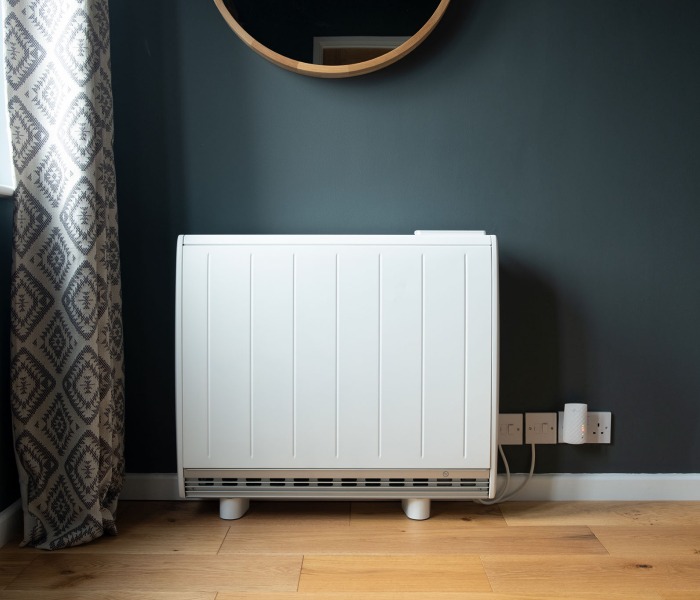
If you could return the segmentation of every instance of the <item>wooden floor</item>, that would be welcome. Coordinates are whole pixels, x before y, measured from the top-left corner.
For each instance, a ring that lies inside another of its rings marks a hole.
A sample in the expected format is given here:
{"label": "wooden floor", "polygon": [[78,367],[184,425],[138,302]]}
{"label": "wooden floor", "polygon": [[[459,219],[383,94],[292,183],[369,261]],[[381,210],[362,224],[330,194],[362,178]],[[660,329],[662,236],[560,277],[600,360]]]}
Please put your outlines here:
{"label": "wooden floor", "polygon": [[421,600],[525,600],[571,599],[700,600],[700,502],[607,502],[507,503],[496,508],[463,502],[434,502],[432,519],[420,522],[406,520],[397,502],[347,503],[253,502],[249,513],[240,521],[224,522],[218,518],[218,504],[209,502],[122,502],[118,516],[119,535],[57,553],[20,548],[14,542],[0,549],[0,600],[106,599],[233,600]]}

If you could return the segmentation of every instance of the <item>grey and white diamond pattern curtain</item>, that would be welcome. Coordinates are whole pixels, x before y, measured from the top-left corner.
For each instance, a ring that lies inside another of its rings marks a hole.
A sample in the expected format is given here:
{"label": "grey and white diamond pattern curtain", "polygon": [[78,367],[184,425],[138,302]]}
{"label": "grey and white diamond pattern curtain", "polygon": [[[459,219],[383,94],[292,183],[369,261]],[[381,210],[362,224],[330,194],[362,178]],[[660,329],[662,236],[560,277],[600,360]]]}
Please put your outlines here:
{"label": "grey and white diamond pattern curtain", "polygon": [[11,302],[11,365],[13,426],[25,521],[24,544],[51,549],[84,543],[107,533],[115,533],[115,510],[123,479],[123,436],[124,418],[121,295],[115,176],[112,146],[113,133],[108,0],[4,0],[8,103],[14,160],[18,181],[15,197]]}

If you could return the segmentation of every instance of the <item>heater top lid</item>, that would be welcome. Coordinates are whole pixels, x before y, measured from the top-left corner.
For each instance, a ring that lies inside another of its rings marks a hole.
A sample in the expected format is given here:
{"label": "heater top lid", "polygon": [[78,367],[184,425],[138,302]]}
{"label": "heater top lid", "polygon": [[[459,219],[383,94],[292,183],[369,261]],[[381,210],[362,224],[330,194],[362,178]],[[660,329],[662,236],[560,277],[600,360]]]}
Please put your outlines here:
{"label": "heater top lid", "polygon": [[495,236],[487,234],[483,231],[461,231],[417,230],[414,235],[305,235],[291,234],[274,235],[179,235],[179,244],[186,246],[209,245],[325,245],[380,245],[397,246],[464,245],[493,246],[495,242]]}
{"label": "heater top lid", "polygon": [[439,235],[462,236],[482,236],[487,234],[484,230],[417,230],[413,233],[416,235]]}

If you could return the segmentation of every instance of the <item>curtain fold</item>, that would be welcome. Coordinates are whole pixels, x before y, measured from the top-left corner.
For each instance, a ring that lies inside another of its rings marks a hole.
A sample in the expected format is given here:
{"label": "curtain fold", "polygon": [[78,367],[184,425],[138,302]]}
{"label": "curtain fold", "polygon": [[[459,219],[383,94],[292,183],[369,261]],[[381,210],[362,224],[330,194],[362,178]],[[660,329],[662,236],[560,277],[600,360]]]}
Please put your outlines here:
{"label": "curtain fold", "polygon": [[106,533],[116,534],[115,513],[123,478],[124,380],[119,251],[114,160],[108,0],[1,0],[5,2],[5,30],[8,101],[14,160],[18,183],[15,195],[11,297],[11,401],[15,446],[25,520],[24,544],[50,550],[88,542]]}

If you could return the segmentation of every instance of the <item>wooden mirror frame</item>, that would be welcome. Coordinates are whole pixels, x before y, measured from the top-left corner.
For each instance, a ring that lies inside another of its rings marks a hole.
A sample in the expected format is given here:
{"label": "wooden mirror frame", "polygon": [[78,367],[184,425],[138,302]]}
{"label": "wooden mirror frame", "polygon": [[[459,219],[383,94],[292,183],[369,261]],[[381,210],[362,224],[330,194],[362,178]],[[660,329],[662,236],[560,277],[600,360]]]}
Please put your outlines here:
{"label": "wooden mirror frame", "polygon": [[257,53],[274,64],[290,71],[304,75],[322,78],[338,78],[349,77],[366,74],[383,68],[399,60],[408,54],[424,41],[433,30],[441,19],[451,0],[440,0],[439,4],[432,15],[427,21],[412,37],[396,48],[376,58],[361,62],[344,65],[321,65],[303,62],[291,59],[272,50],[254,39],[233,17],[226,7],[223,0],[214,0],[216,6],[227,23],[242,41]]}

